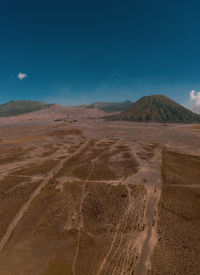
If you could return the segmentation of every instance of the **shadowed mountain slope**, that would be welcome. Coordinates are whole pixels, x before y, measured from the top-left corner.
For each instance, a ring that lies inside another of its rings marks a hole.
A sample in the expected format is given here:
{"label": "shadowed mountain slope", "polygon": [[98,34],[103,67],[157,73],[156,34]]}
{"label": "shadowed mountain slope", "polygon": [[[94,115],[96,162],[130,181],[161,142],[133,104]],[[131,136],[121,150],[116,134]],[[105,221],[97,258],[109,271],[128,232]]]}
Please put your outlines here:
{"label": "shadowed mountain slope", "polygon": [[179,104],[167,97],[162,95],[154,95],[150,96],[145,96],[140,99],[134,103],[126,110],[118,115],[108,117],[109,120],[121,120],[141,122],[160,122],[183,123],[189,123],[200,122],[200,115],[196,114]]}
{"label": "shadowed mountain slope", "polygon": [[97,108],[104,111],[109,113],[110,112],[124,111],[125,110],[131,106],[132,104],[132,102],[128,100],[127,100],[123,102],[114,103],[104,102],[96,102],[90,105],[88,105],[88,108]]}
{"label": "shadowed mountain slope", "polygon": [[26,100],[22,100],[18,101],[11,101],[7,103],[0,105],[0,117],[4,117],[13,116],[17,115],[31,112],[36,111],[52,106],[54,104],[50,104],[43,102],[34,101]]}

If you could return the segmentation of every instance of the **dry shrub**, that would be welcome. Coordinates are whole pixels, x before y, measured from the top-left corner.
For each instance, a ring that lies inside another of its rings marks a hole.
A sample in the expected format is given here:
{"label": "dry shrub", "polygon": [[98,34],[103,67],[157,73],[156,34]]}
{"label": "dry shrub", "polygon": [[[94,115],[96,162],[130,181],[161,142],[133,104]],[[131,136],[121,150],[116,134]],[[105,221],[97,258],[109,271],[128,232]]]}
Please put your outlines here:
{"label": "dry shrub", "polygon": [[155,249],[152,259],[152,270],[148,274],[199,274],[200,266],[200,248],[199,244],[200,236],[200,206],[199,202],[200,196],[200,190],[198,185],[200,184],[200,157],[187,155],[165,150],[162,153],[162,167],[163,185],[161,199],[159,205],[159,210],[158,231],[159,241]]}
{"label": "dry shrub", "polygon": [[200,206],[199,202],[200,196],[200,190],[197,188],[181,187],[175,186],[164,186],[159,207],[159,220],[158,227],[159,241],[155,249],[152,262],[152,270],[150,274],[198,274],[200,269],[200,249],[199,245],[200,233]]}
{"label": "dry shrub", "polygon": [[[79,178],[82,180],[87,180],[85,179],[92,180],[115,180],[136,173],[138,165],[134,158],[131,154],[128,147],[123,145],[117,148],[112,149],[111,145],[109,146],[99,147],[93,140],[81,153],[73,157],[65,163],[64,168],[60,171],[59,175],[63,175],[62,174]],[[121,153],[121,158],[118,157],[119,152]],[[113,155],[117,157],[112,160]]]}
{"label": "dry shrub", "polygon": [[164,183],[171,184],[200,184],[200,157],[198,156],[192,156],[171,151],[163,150],[162,155],[163,160],[162,167],[162,171],[164,182]]}
{"label": "dry shrub", "polygon": [[62,137],[60,138],[70,135],[76,135],[74,136],[81,135],[82,133],[82,131],[76,128],[70,128],[68,129],[58,130],[51,132],[47,133],[47,135],[51,136]]}
{"label": "dry shrub", "polygon": [[22,175],[31,176],[41,174],[43,174],[48,172],[56,166],[59,162],[58,160],[47,160],[47,161],[40,163],[42,164],[33,163],[28,166],[21,169],[17,170],[12,174],[14,175]]}
{"label": "dry shrub", "polygon": [[27,184],[22,186],[16,186],[16,187],[6,191],[0,193],[0,215],[1,219],[0,220],[0,236],[2,237],[11,221],[19,210],[22,205],[28,200],[31,195],[31,193],[35,190],[39,183],[40,182],[27,182]]}
{"label": "dry shrub", "polygon": [[69,149],[68,147],[68,153],[70,153],[70,154],[75,152],[77,150],[79,150],[77,149],[81,146],[79,145],[71,145]]}
{"label": "dry shrub", "polygon": [[30,178],[25,177],[21,176],[23,177],[18,177],[14,175],[10,174],[9,175],[3,178],[4,179],[0,181],[0,194],[4,194],[3,193],[8,191],[10,189],[16,186],[17,185],[27,182],[27,183],[30,182]]}
{"label": "dry shrub", "polygon": [[58,151],[58,148],[52,148],[52,149],[45,152],[41,154],[41,157],[46,157],[51,155]]}
{"label": "dry shrub", "polygon": [[21,146],[14,146],[16,147],[10,146],[2,146],[0,149],[1,156],[0,159],[0,165],[3,165],[11,163],[24,159],[26,155],[32,148],[24,148]]}
{"label": "dry shrub", "polygon": [[41,275],[71,275],[73,274],[68,264],[67,266],[66,259],[62,259],[62,257],[58,258],[58,256],[57,255],[56,259],[52,260],[49,264],[49,265],[45,271],[40,274]]}
{"label": "dry shrub", "polygon": [[149,161],[150,160],[154,157],[155,153],[155,149],[159,146],[158,145],[157,143],[154,143],[150,144],[144,144],[146,145],[140,144],[141,146],[142,151],[137,153],[137,154],[141,159]]}

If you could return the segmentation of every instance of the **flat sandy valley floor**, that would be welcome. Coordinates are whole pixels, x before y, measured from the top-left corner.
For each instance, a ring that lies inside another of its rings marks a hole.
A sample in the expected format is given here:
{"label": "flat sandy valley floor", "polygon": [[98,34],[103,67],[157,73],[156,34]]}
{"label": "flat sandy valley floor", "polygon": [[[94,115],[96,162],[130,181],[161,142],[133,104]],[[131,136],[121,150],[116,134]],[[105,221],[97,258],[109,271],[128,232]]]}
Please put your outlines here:
{"label": "flat sandy valley floor", "polygon": [[177,274],[200,274],[200,125],[163,124],[120,122],[106,122],[96,119],[71,123],[57,122],[41,125],[37,124],[29,126],[25,124],[1,126],[0,131],[0,269],[0,275],[75,275],[162,274],[170,275]]}

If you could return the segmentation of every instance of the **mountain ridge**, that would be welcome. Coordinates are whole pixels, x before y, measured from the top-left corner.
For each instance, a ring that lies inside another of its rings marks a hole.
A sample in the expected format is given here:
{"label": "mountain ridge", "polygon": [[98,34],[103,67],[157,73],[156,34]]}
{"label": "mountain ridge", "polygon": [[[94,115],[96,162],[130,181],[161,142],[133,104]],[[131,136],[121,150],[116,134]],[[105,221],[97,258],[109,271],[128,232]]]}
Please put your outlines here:
{"label": "mountain ridge", "polygon": [[41,110],[43,109],[51,106],[55,104],[49,104],[44,102],[29,100],[13,100],[6,103],[0,105],[0,117],[6,117],[29,113],[35,111]]}
{"label": "mountain ridge", "polygon": [[129,100],[127,100],[123,102],[94,102],[93,104],[89,105],[87,105],[87,108],[97,108],[104,111],[108,113],[111,112],[117,112],[126,110],[126,109],[132,105],[132,102]]}

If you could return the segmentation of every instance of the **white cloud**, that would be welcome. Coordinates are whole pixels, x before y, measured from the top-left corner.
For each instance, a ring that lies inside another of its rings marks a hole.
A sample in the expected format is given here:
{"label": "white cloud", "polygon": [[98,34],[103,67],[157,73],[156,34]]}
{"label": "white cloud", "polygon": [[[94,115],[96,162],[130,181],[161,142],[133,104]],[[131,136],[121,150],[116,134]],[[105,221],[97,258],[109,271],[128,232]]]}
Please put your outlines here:
{"label": "white cloud", "polygon": [[190,98],[191,100],[195,100],[196,96],[195,95],[195,91],[193,89],[190,93]]}
{"label": "white cloud", "polygon": [[20,73],[22,72],[18,73],[18,79],[22,80],[27,77],[27,74],[25,73]]}
{"label": "white cloud", "polygon": [[195,92],[195,90],[192,90],[190,93],[190,99],[194,101],[195,105],[196,106],[200,106],[200,92]]}
{"label": "white cloud", "polygon": [[190,98],[193,102],[194,100],[194,105],[192,109],[194,112],[200,113],[200,92],[195,92],[195,90],[192,90],[190,93]]}

